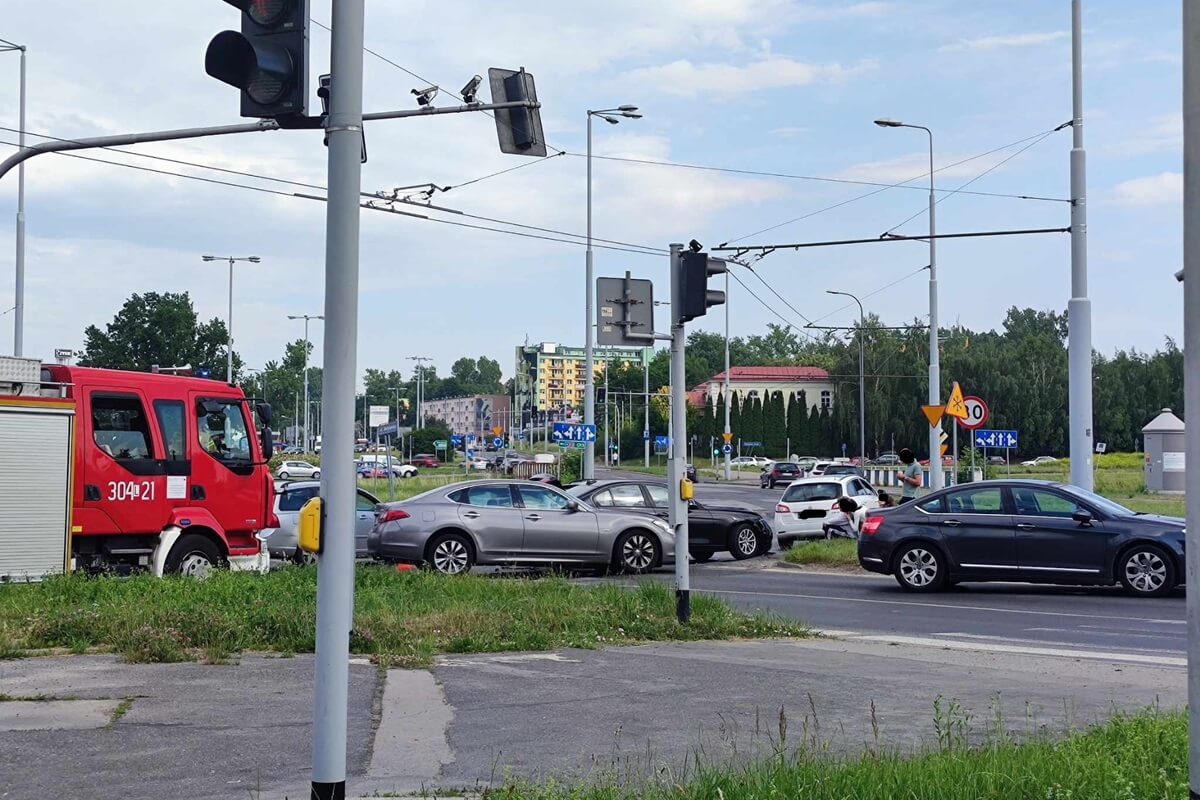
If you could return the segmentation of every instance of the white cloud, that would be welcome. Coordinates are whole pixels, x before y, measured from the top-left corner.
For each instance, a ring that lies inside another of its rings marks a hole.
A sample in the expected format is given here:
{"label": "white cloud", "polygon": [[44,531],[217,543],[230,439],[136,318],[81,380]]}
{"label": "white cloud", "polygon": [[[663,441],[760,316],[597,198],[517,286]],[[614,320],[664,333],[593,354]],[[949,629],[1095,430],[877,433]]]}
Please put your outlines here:
{"label": "white cloud", "polygon": [[1128,207],[1149,207],[1170,204],[1177,204],[1182,201],[1183,185],[1183,173],[1166,171],[1155,175],[1128,180],[1117,184],[1111,192],[1115,203]]}
{"label": "white cloud", "polygon": [[679,60],[660,66],[639,68],[625,74],[624,80],[636,84],[646,84],[664,93],[687,97],[693,97],[701,94],[730,95],[790,87],[806,86],[818,82],[834,82],[874,69],[875,63],[869,60],[848,68],[838,63],[824,64],[811,64],[784,57],[772,57],[740,66],[731,64],[713,63],[697,64],[687,60]]}
{"label": "white cloud", "polygon": [[1167,150],[1181,150],[1183,140],[1183,116],[1181,110],[1146,120],[1137,127],[1134,134],[1126,139],[1114,142],[1105,147],[1105,151],[1118,155],[1140,155]]}
{"label": "white cloud", "polygon": [[792,138],[797,137],[809,132],[810,128],[790,126],[777,128],[768,131],[768,135],[784,138]]}
{"label": "white cloud", "polygon": [[[927,151],[903,156],[891,159],[859,163],[848,167],[837,173],[835,177],[847,180],[852,180],[885,183],[895,183],[917,179],[928,175],[929,159]],[[973,177],[988,166],[981,160],[977,162],[970,161],[950,167],[938,170],[936,174],[937,179]],[[945,159],[951,163],[961,160],[955,156]]]}
{"label": "white cloud", "polygon": [[944,45],[938,49],[943,52],[964,51],[990,51],[1004,48],[1037,46],[1069,38],[1071,34],[1067,31],[1055,31],[1053,32],[1034,32],[1019,34],[986,36],[972,39],[962,39],[955,43]]}

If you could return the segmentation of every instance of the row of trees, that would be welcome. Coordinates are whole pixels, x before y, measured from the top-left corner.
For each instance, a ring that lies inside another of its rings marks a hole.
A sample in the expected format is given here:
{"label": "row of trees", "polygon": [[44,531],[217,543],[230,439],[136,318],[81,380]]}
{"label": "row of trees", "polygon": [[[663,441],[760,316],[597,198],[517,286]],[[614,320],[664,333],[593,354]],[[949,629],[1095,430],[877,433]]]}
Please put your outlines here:
{"label": "row of trees", "polygon": [[[802,365],[826,368],[835,387],[831,410],[791,414],[792,399],[774,394],[737,408],[733,433],[744,440],[761,441],[770,454],[782,455],[790,438],[794,452],[833,456],[847,442],[854,454],[858,437],[858,345],[860,336],[866,352],[866,435],[869,454],[907,445],[918,449],[926,440],[927,425],[919,410],[927,393],[927,330],[918,321],[901,329],[886,327],[873,315],[859,328],[816,334],[771,324],[764,334],[730,339],[731,363],[741,366]],[[943,397],[957,380],[967,393],[982,396],[991,407],[990,427],[1018,429],[1024,454],[1063,454],[1068,450],[1066,316],[1057,312],[1011,308],[999,331],[973,331],[960,325],[942,331]],[[186,292],[133,294],[104,329],[88,326],[80,364],[137,370],[189,364],[223,378],[226,364],[226,328],[220,318],[201,323]],[[1183,412],[1183,354],[1169,338],[1163,348],[1148,354],[1131,349],[1094,357],[1094,432],[1112,450],[1133,450],[1140,446],[1140,428],[1165,406]],[[296,401],[302,395],[305,342],[288,342],[280,359],[270,361],[260,370],[246,370],[235,352],[235,380],[276,407],[281,426],[304,416]],[[423,371],[425,399],[507,391],[498,361],[482,356],[459,358],[444,378],[428,365]],[[409,371],[366,369],[359,408],[375,404],[395,405],[397,393],[410,402],[402,411],[405,425],[415,423],[417,366]],[[722,371],[726,339],[715,332],[693,331],[687,339],[686,377],[690,389]],[[634,451],[641,449],[641,414],[632,413],[643,390],[643,372],[638,366],[614,367],[608,377],[609,394],[627,405],[622,441],[628,438]],[[695,411],[691,428],[704,442],[723,431],[723,399],[706,415]],[[661,349],[649,364],[651,392],[658,393],[668,383],[668,353]],[[309,366],[310,399],[321,401],[322,368]],[[653,408],[651,433],[666,434],[666,409]]]}

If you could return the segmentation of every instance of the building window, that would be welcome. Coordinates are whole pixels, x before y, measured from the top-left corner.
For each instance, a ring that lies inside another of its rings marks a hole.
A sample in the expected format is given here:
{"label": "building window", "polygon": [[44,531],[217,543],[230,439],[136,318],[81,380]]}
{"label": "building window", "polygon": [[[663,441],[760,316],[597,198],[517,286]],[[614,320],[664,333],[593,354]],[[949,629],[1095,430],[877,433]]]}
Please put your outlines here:
{"label": "building window", "polygon": [[821,409],[830,409],[832,406],[832,398],[830,390],[822,390],[820,397],[820,405]]}

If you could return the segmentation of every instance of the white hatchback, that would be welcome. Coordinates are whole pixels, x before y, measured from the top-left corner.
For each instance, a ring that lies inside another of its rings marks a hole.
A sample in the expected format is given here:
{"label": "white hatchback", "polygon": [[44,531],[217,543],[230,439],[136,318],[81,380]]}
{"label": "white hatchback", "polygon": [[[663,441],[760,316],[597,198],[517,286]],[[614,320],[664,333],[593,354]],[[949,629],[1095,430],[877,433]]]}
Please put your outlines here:
{"label": "white hatchback", "polygon": [[278,478],[282,480],[297,479],[308,479],[319,480],[320,476],[320,467],[303,461],[284,461],[278,468],[276,474]]}
{"label": "white hatchback", "polygon": [[823,535],[822,525],[831,514],[840,515],[836,504],[841,497],[849,497],[865,509],[873,509],[879,506],[878,492],[864,479],[855,475],[837,475],[826,477],[805,477],[790,483],[775,508],[773,527],[781,550],[786,550],[799,539],[818,538]]}

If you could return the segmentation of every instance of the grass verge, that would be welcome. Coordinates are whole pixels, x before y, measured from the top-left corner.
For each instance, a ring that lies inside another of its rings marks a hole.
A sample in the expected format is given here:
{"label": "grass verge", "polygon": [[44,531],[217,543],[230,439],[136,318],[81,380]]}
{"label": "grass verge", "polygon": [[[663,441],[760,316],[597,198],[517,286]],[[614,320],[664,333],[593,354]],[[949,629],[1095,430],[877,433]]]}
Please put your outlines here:
{"label": "grass verge", "polygon": [[1104,725],[1057,740],[1042,735],[1020,744],[999,733],[982,747],[970,748],[956,738],[944,739],[939,748],[911,757],[873,752],[858,757],[832,758],[812,753],[811,749],[791,750],[786,741],[786,727],[781,727],[774,758],[745,765],[699,765],[687,775],[665,775],[662,784],[622,785],[618,780],[543,784],[513,783],[485,794],[488,800],[706,800],[760,800],[790,798],[809,800],[891,800],[895,798],[935,798],[942,800],[1173,800],[1187,798],[1187,730],[1185,714],[1149,711],[1139,715],[1115,717]]}
{"label": "grass verge", "polygon": [[858,567],[857,548],[857,541],[848,539],[823,539],[796,543],[784,553],[783,558],[787,563],[836,567]]}
{"label": "grass verge", "polygon": [[[546,650],[567,647],[593,648],[650,641],[805,636],[806,627],[769,616],[739,612],[717,597],[694,596],[691,625],[682,628],[674,621],[674,598],[670,587],[650,580],[633,589],[612,585],[582,586],[559,577],[529,579],[474,576],[447,577],[425,572],[400,574],[377,565],[357,568],[355,614],[351,650],[393,665],[427,665],[435,654]],[[264,575],[222,572],[201,583],[184,579],[61,577],[38,584],[0,586],[0,640],[14,650],[67,648],[74,652],[97,650],[117,652],[130,661],[168,662],[202,658],[216,663],[242,651],[313,652],[315,645],[316,569],[290,568]]]}

